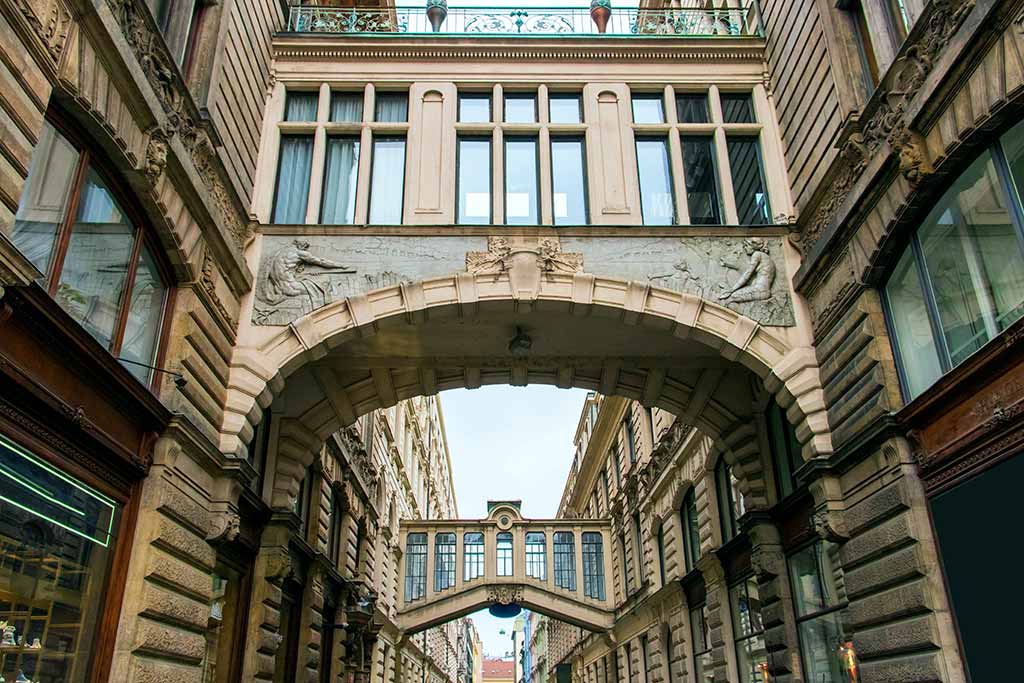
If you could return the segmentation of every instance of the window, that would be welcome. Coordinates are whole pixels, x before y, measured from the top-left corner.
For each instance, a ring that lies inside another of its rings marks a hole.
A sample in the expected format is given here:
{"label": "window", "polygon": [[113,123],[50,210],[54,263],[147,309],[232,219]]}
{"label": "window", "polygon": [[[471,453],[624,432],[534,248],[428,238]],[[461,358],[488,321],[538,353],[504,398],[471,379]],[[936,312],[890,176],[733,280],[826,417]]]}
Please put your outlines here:
{"label": "window", "polygon": [[731,467],[725,462],[724,458],[719,458],[715,471],[716,487],[723,541],[727,542],[739,534],[738,521],[745,511],[742,496],[739,490],[738,481],[731,471]]}
{"label": "window", "polygon": [[296,224],[305,223],[309,189],[309,184],[312,161],[313,143],[313,135],[281,135],[278,171],[273,216],[273,223]]}
{"label": "window", "polygon": [[795,472],[802,463],[801,448],[794,429],[786,417],[785,413],[777,403],[770,401],[765,413],[765,419],[769,444],[775,468],[775,476],[778,495],[780,500],[791,494],[796,488]]}
{"label": "window", "polygon": [[527,532],[525,537],[526,549],[526,576],[540,580],[546,580],[546,538],[544,532]]}
{"label": "window", "polygon": [[575,566],[575,556],[574,537],[572,532],[555,532],[553,536],[554,548],[554,582],[557,587],[572,591],[576,591]]}
{"label": "window", "polygon": [[675,221],[675,204],[672,187],[672,181],[667,142],[664,138],[637,137],[636,142],[636,149],[639,177],[642,219],[644,225],[672,225]]}
{"label": "window", "polygon": [[664,524],[660,524],[658,530],[656,540],[658,557],[659,577],[660,585],[662,586],[666,585],[665,554],[665,535]]}
{"label": "window", "polygon": [[611,463],[615,473],[617,489],[621,489],[621,462],[619,446],[616,441],[611,447],[610,452]]}
{"label": "window", "polygon": [[764,627],[761,615],[761,603],[759,598],[757,580],[749,576],[742,582],[731,587],[729,593],[738,669],[741,683],[765,683],[769,680],[767,658],[764,635]]}
{"label": "window", "polygon": [[872,43],[871,31],[868,26],[867,20],[861,0],[852,0],[848,6],[848,10],[852,15],[853,25],[864,82],[867,92],[871,93],[880,81],[880,71]]}
{"label": "window", "polygon": [[633,515],[634,539],[634,555],[636,563],[636,569],[635,573],[637,578],[638,589],[645,579],[645,569],[641,519],[639,512]]}
{"label": "window", "polygon": [[851,638],[845,633],[840,613],[847,603],[843,587],[844,583],[838,563],[838,545],[829,542],[821,541],[807,547],[791,556],[788,561],[805,680],[837,682],[856,680],[857,661]]}
{"label": "window", "polygon": [[611,508],[611,497],[610,488],[607,465],[601,470],[602,485],[605,498],[605,511]]}
{"label": "window", "polygon": [[348,136],[331,136],[327,138],[321,213],[321,224],[351,224],[355,222],[355,205],[359,158],[359,138]]}
{"label": "window", "polygon": [[632,666],[632,647],[631,642],[627,641],[624,645],[624,649],[626,669],[626,683],[633,683]]}
{"label": "window", "polygon": [[626,438],[630,464],[635,464],[637,454],[635,434],[632,418],[631,411],[629,411],[623,421],[623,425]]}
{"label": "window", "polygon": [[483,533],[473,532],[464,533],[464,580],[469,581],[484,576],[484,564],[485,560],[484,537]]}
{"label": "window", "polygon": [[405,602],[410,602],[425,597],[426,579],[427,537],[426,533],[411,533],[407,535],[406,550]]}
{"label": "window", "polygon": [[583,532],[581,543],[585,597],[603,601],[606,597],[604,579],[603,539],[599,532]]}
{"label": "window", "polygon": [[749,93],[742,94],[738,93],[720,93],[720,99],[722,110],[724,123],[755,123],[756,119],[754,113],[752,97]]}
{"label": "window", "polygon": [[462,224],[488,224],[492,222],[491,177],[491,138],[465,137],[459,136],[457,144],[457,223]]}
{"label": "window", "polygon": [[537,120],[537,113],[536,96],[531,93],[513,93],[504,95],[504,121],[507,123],[535,123]]}
{"label": "window", "polygon": [[485,123],[491,121],[491,98],[489,94],[483,93],[478,94],[460,94],[458,108],[458,121],[466,123]]}
{"label": "window", "polygon": [[538,163],[536,138],[511,137],[505,139],[505,223],[512,225],[535,225],[539,223]]}
{"label": "window", "polygon": [[888,13],[889,22],[892,26],[899,43],[907,37],[911,24],[905,0],[885,0],[885,8]]}
{"label": "window", "polygon": [[588,223],[587,185],[586,181],[584,139],[580,137],[571,138],[551,138],[551,147],[553,216],[555,225],[584,225]]}
{"label": "window", "polygon": [[439,533],[435,535],[434,591],[442,591],[455,586],[456,569],[456,535],[452,533]]}
{"label": "window", "polygon": [[701,555],[700,548],[699,525],[696,504],[695,488],[691,488],[684,496],[681,511],[681,516],[683,527],[684,552],[687,571],[693,571],[696,567]]}
{"label": "window", "polygon": [[621,560],[622,584],[623,597],[628,597],[633,583],[632,574],[629,559],[627,538],[625,532],[619,533],[619,548]]}
{"label": "window", "polygon": [[639,124],[660,124],[665,122],[665,117],[663,97],[661,94],[653,94],[645,95],[633,95],[632,100],[632,110],[634,123]]}
{"label": "window", "polygon": [[649,644],[647,635],[641,635],[640,640],[641,666],[642,675],[640,680],[644,683],[647,683],[650,667],[649,648]]}
{"label": "window", "polygon": [[661,631],[661,649],[665,671],[665,679],[667,683],[674,683],[673,667],[674,653],[674,644],[671,629],[667,624],[663,624]]}
{"label": "window", "polygon": [[371,181],[369,218],[370,224],[400,224],[402,219],[405,166],[405,141],[404,137],[380,136],[374,138]]}
{"label": "window", "polygon": [[905,397],[911,400],[1024,315],[1024,245],[1022,239],[1020,188],[1024,172],[1024,125],[1019,124],[976,159],[935,204],[901,256],[884,289],[889,323]]}
{"label": "window", "polygon": [[694,662],[694,678],[697,683],[714,683],[714,668],[712,660],[710,633],[707,621],[707,608],[705,603],[690,610],[690,620]]}
{"label": "window", "polygon": [[713,138],[706,136],[685,136],[681,138],[685,184],[691,223],[695,225],[717,225],[722,223],[722,215],[718,187],[716,159]]}
{"label": "window", "polygon": [[507,532],[501,532],[497,534],[496,541],[497,576],[513,576],[513,538],[511,533]]}
{"label": "window", "polygon": [[334,567],[337,567],[342,557],[341,551],[343,519],[344,510],[342,501],[343,499],[336,489],[331,488],[331,511],[328,532],[328,543],[327,554]]}
{"label": "window", "polygon": [[385,123],[393,123],[406,122],[408,119],[408,97],[406,93],[378,92],[375,99],[375,121]]}
{"label": "window", "polygon": [[137,214],[126,210],[119,197],[89,151],[45,121],[33,156],[10,238],[14,244],[44,275],[43,287],[66,312],[143,383],[150,386],[154,380],[152,365],[157,364],[159,340],[164,321],[170,277],[155,255],[157,251]]}
{"label": "window", "polygon": [[362,122],[363,116],[363,94],[360,92],[332,92],[331,97],[330,114],[329,118],[332,123],[358,123]]}
{"label": "window", "polygon": [[549,95],[549,119],[551,124],[581,124],[583,120],[580,96],[575,94],[567,94],[559,93]]}
{"label": "window", "polygon": [[730,136],[727,141],[727,148],[739,221],[740,225],[766,225],[772,222],[771,214],[765,182],[759,142],[757,138]]}
{"label": "window", "polygon": [[676,95],[677,115],[678,123],[695,124],[705,124],[710,122],[710,118],[708,106],[708,99],[706,93],[694,94],[685,93]]}

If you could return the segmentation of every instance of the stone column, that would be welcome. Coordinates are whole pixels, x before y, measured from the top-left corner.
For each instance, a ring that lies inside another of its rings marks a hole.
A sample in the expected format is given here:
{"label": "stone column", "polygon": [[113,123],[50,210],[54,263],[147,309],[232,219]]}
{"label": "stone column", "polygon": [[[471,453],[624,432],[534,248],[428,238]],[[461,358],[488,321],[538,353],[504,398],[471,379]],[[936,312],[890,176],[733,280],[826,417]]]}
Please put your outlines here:
{"label": "stone column", "polygon": [[727,622],[729,618],[728,590],[725,580],[724,569],[716,555],[707,552],[698,562],[697,567],[704,577],[706,594],[707,622],[711,647],[712,662],[715,683],[729,683],[727,645],[730,639],[727,634]]}
{"label": "stone column", "polygon": [[769,671],[772,680],[786,680],[799,672],[799,651],[793,606],[786,562],[778,529],[765,511],[745,514],[743,521],[744,529],[752,541],[751,564],[757,581]]}
{"label": "stone column", "polygon": [[272,679],[276,660],[283,637],[280,631],[282,596],[282,584],[293,572],[293,560],[287,548],[290,529],[282,525],[272,524],[264,530],[261,547],[254,568],[245,643],[245,656],[242,679],[247,681]]}

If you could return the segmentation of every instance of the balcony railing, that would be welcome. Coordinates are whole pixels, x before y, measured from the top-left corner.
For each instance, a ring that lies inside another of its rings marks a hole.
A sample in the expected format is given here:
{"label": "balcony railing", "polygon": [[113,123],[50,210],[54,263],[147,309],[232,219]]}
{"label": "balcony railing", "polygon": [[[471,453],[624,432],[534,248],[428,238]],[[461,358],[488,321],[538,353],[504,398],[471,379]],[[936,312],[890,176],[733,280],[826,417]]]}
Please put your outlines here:
{"label": "balcony railing", "polygon": [[391,33],[417,35],[470,35],[506,37],[510,35],[549,36],[605,36],[684,37],[706,38],[762,36],[760,15],[755,1],[741,8],[696,9],[690,8],[656,10],[622,9],[606,8],[606,14],[585,8],[446,7],[434,4],[426,9],[410,7],[386,8],[349,8],[303,5],[291,7],[287,30],[296,33],[367,34]]}

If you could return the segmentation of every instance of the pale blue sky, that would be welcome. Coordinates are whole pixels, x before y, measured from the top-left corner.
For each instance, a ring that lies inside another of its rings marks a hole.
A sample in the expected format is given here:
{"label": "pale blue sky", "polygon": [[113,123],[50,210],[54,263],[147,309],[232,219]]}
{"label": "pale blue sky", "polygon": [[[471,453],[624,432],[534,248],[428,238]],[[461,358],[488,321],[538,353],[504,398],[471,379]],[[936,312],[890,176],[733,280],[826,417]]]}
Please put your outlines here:
{"label": "pale blue sky", "polygon": [[[583,390],[563,390],[548,386],[511,387],[494,386],[473,390],[455,390],[441,394],[441,403],[452,461],[455,490],[460,518],[480,518],[486,516],[486,500],[521,499],[524,516],[536,518],[554,517],[574,452],[573,437],[586,394]],[[510,637],[513,619],[495,619],[486,610],[472,615],[484,645],[484,652],[490,656],[501,656],[512,649]]]}

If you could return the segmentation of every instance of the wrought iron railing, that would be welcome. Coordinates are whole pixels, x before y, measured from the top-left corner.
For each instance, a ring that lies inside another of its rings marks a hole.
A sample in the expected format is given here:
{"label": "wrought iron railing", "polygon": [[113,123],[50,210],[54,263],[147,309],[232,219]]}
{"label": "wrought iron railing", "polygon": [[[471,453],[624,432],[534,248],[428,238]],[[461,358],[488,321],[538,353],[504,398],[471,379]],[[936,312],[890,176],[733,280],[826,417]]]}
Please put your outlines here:
{"label": "wrought iron railing", "polygon": [[426,9],[409,7],[387,8],[349,8],[303,5],[291,7],[287,31],[302,33],[354,34],[363,33],[442,34],[471,34],[497,36],[519,35],[586,36],[600,35],[619,36],[732,37],[762,36],[761,20],[756,1],[739,8],[701,9],[686,8],[658,10],[618,9],[609,8],[606,15],[595,15],[589,8],[567,8],[447,7],[434,3]]}

